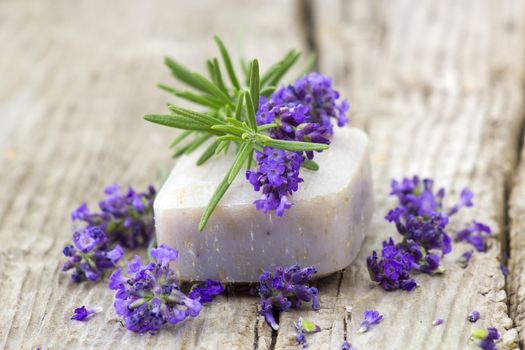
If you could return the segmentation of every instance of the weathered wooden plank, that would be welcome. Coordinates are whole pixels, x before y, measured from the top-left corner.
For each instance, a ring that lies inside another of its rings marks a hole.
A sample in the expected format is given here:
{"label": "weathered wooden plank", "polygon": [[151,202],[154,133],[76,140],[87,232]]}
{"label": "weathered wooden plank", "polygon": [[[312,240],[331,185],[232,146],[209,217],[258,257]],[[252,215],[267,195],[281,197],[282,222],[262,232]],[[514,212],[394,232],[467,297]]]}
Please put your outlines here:
{"label": "weathered wooden plank", "polygon": [[[241,295],[234,297],[230,294],[204,310],[199,318],[154,336],[134,334],[125,330],[116,320],[112,305],[112,293],[103,285],[74,285],[66,275],[59,273],[62,246],[70,239],[69,211],[84,200],[95,205],[103,186],[114,181],[142,188],[148,183],[156,181],[158,168],[171,166],[167,147],[174,131],[145,123],[141,118],[146,112],[163,111],[168,96],[155,88],[157,81],[170,82],[169,74],[162,64],[163,55],[173,56],[196,69],[211,54],[217,55],[212,38],[215,33],[221,35],[233,51],[242,46],[249,57],[259,57],[263,67],[280,58],[289,47],[303,48],[302,31],[295,2],[277,1],[266,7],[239,1],[111,1],[78,1],[56,0],[51,4],[40,1],[4,1],[0,3],[0,38],[3,53],[0,57],[0,112],[2,123],[0,130],[0,183],[2,194],[0,205],[0,288],[2,294],[0,308],[0,349],[29,349],[40,345],[44,348],[129,348],[244,349],[259,344],[259,349],[270,348],[272,332],[256,318],[257,299]],[[85,324],[69,321],[73,309],[83,304],[103,306],[105,312]]]}
{"label": "weathered wooden plank", "polygon": [[508,265],[509,273],[507,280],[510,305],[510,314],[518,331],[519,335],[520,346],[525,348],[525,247],[525,205],[524,201],[525,195],[525,151],[522,150],[521,158],[518,170],[515,176],[510,198],[509,213],[510,221],[509,254],[510,256]]}
{"label": "weathered wooden plank", "polygon": [[[322,308],[319,313],[305,310],[281,314],[277,348],[294,347],[294,339],[287,337],[293,330],[293,321],[302,316],[319,323],[323,331],[308,338],[312,348],[333,349],[340,345],[345,336],[359,349],[466,349],[471,329],[492,325],[498,327],[503,336],[499,349],[517,349],[517,332],[508,314],[505,280],[499,269],[500,242],[505,230],[505,190],[516,162],[524,112],[522,86],[524,62],[525,28],[523,21],[525,5],[522,1],[400,1],[315,1],[317,45],[320,51],[321,71],[336,78],[336,83],[348,95],[358,122],[367,128],[371,137],[373,170],[377,209],[370,234],[358,259],[343,273],[338,292],[334,295],[334,277],[319,282]],[[452,254],[445,258],[446,274],[441,277],[417,276],[420,287],[412,293],[399,292],[387,293],[370,283],[364,258],[389,235],[396,235],[394,227],[382,219],[395,202],[387,197],[390,178],[414,175],[435,177],[438,185],[448,187],[453,198],[463,186],[469,186],[476,195],[476,208],[453,219],[452,226],[457,229],[474,217],[491,225],[495,233],[488,253],[476,254],[467,269],[460,269],[453,261],[468,247],[464,244],[455,244]],[[381,325],[366,334],[357,334],[364,308],[378,309],[386,316]],[[472,308],[480,310],[483,318],[474,325],[465,320]],[[343,309],[348,303],[354,306],[353,322],[345,323]],[[446,320],[442,326],[432,327],[432,321],[440,316]],[[518,259],[513,269],[522,269]],[[519,278],[513,283],[519,287]]]}

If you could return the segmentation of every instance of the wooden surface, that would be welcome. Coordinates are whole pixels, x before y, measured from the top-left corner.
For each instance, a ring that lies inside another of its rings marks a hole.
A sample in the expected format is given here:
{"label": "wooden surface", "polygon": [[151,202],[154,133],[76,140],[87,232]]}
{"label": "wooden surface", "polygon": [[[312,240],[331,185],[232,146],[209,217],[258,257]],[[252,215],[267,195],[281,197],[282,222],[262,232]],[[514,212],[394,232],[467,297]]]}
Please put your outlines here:
{"label": "wooden surface", "polygon": [[[359,349],[466,349],[471,328],[493,325],[504,335],[498,349],[516,349],[524,346],[525,330],[524,248],[525,156],[519,157],[525,118],[522,87],[525,64],[525,3],[521,1],[408,1],[274,1],[261,3],[234,1],[50,1],[0,1],[0,122],[0,239],[0,348],[13,349],[49,348],[268,349],[298,348],[293,337],[293,323],[300,315],[319,323],[323,331],[308,337],[311,349],[338,349],[345,336]],[[157,181],[157,170],[172,166],[166,146],[174,132],[141,121],[142,113],[162,110],[167,96],[153,87],[157,81],[170,82],[161,58],[168,54],[201,70],[201,62],[213,52],[212,34],[220,34],[234,49],[238,41],[249,57],[257,57],[267,65],[290,47],[318,50],[321,72],[335,77],[335,85],[351,100],[353,124],[364,128],[370,133],[377,208],[370,233],[358,259],[346,270],[318,281],[322,308],[318,313],[305,309],[280,315],[280,332],[274,332],[256,315],[257,299],[234,289],[205,308],[198,318],[154,335],[137,335],[122,328],[112,308],[112,293],[102,284],[73,284],[67,275],[59,273],[62,248],[70,238],[69,211],[83,200],[95,204],[104,185],[116,181],[138,187]],[[382,217],[395,202],[386,196],[391,178],[416,174],[434,177],[438,185],[447,187],[451,202],[461,188],[468,185],[475,194],[476,207],[453,219],[451,227],[457,230],[473,218],[489,223],[495,232],[488,253],[475,255],[467,269],[461,269],[453,262],[468,246],[455,243],[453,253],[445,258],[446,273],[443,277],[416,276],[421,287],[412,293],[386,293],[368,281],[364,259],[386,237],[397,233]],[[366,334],[356,334],[364,308],[378,309],[386,316],[382,324]],[[102,306],[105,311],[85,324],[68,320],[74,308],[81,304]],[[510,253],[510,274],[506,282],[499,268],[501,252]],[[473,309],[481,310],[482,318],[475,326],[466,321],[467,314]],[[345,305],[355,307],[351,321],[344,317]],[[438,317],[446,319],[442,327],[430,325]]]}

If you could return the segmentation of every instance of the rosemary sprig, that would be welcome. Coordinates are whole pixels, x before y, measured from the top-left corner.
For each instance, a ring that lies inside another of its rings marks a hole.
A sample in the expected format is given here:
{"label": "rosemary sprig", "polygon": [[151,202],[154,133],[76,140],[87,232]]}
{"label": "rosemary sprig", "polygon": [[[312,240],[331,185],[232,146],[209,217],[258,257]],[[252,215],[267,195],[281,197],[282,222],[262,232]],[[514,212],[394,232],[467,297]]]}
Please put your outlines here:
{"label": "rosemary sprig", "polygon": [[[201,218],[198,229],[202,232],[214,210],[245,164],[248,169],[252,166],[254,150],[262,150],[265,146],[293,151],[312,151],[328,149],[327,145],[323,144],[273,139],[267,132],[278,124],[257,125],[256,118],[260,96],[268,96],[272,94],[283,77],[298,60],[300,53],[292,50],[287,53],[284,58],[273,65],[260,77],[259,64],[256,59],[244,67],[247,83],[247,87],[242,87],[233,66],[231,58],[221,38],[215,37],[215,41],[219,49],[225,69],[231,85],[227,85],[218,60],[215,58],[205,61],[210,79],[191,71],[171,58],[166,58],[165,63],[170,69],[174,77],[189,87],[192,91],[183,91],[165,84],[158,84],[158,87],[176,96],[206,108],[208,111],[198,112],[168,103],[169,115],[149,114],[144,117],[147,121],[183,130],[174,140],[170,147],[178,147],[175,151],[174,157],[190,153],[204,145],[205,149],[197,160],[197,165],[201,165],[214,156],[227,151],[231,144],[237,147],[233,163],[211,198]],[[315,162],[307,160],[302,164],[305,168],[316,171],[319,167]],[[310,58],[307,69],[311,69],[315,62],[315,58]],[[188,142],[190,136],[194,138]]]}

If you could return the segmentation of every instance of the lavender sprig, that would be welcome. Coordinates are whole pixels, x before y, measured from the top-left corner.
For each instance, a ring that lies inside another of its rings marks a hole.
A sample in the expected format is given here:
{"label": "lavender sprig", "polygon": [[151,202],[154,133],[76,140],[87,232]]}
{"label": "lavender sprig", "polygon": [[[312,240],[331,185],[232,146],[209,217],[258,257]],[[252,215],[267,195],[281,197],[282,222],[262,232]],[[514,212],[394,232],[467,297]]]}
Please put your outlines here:
{"label": "lavender sprig", "polygon": [[300,308],[303,302],[312,302],[312,310],[319,310],[320,306],[317,288],[309,286],[309,282],[312,276],[318,271],[313,267],[300,268],[298,265],[293,265],[287,268],[284,268],[280,266],[276,267],[274,273],[266,271],[261,274],[259,279],[260,283],[258,290],[260,297],[260,312],[265,318],[269,325],[276,330],[279,328],[274,316],[274,312],[281,311],[287,311],[291,308]]}
{"label": "lavender sprig", "polygon": [[500,338],[500,334],[498,330],[494,327],[489,327],[486,329],[477,329],[473,330],[471,334],[471,338],[475,340],[475,342],[478,346],[484,350],[496,350],[496,341]]}
{"label": "lavender sprig", "polygon": [[99,202],[99,212],[91,212],[85,202],[83,203],[71,213],[71,217],[74,222],[81,222],[87,227],[98,227],[106,233],[108,240],[110,244],[117,242],[123,246],[129,248],[135,248],[139,246],[146,246],[152,238],[154,234],[153,209],[153,203],[156,193],[154,186],[149,186],[147,192],[142,193],[136,191],[130,186],[127,191],[121,193],[119,185],[115,184],[105,188],[104,191],[106,198]]}
{"label": "lavender sprig", "polygon": [[162,244],[157,248],[151,249],[151,255],[154,261],[142,266],[141,258],[137,256],[127,264],[129,276],[122,276],[122,268],[116,269],[110,277],[109,288],[116,290],[114,307],[117,314],[123,318],[126,328],[135,332],[158,331],[165,323],[176,324],[183,321],[188,317],[196,317],[201,309],[201,303],[197,300],[188,297],[182,292],[177,284],[174,271],[169,266],[169,262],[177,259],[178,255],[177,250]]}
{"label": "lavender sprig", "polygon": [[74,245],[68,245],[63,250],[63,254],[69,259],[62,265],[62,271],[74,270],[70,278],[77,283],[85,280],[98,281],[103,275],[105,270],[115,267],[122,256],[124,252],[121,246],[117,244],[111,250],[108,246],[108,239],[106,234],[97,226],[89,226],[76,230],[73,235],[73,239]]}

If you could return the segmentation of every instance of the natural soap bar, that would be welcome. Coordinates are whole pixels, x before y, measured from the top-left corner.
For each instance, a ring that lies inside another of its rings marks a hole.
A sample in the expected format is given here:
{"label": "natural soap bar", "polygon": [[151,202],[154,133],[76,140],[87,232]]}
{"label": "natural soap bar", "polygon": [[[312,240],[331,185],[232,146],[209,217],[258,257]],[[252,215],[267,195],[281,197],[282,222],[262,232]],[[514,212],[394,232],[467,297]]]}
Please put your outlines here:
{"label": "natural soap bar", "polygon": [[172,265],[181,280],[205,280],[209,278],[230,282],[256,282],[262,271],[272,269],[277,265],[288,266],[296,263],[302,266],[315,266],[319,277],[347,267],[358,254],[372,214],[373,200],[368,149],[368,137],[364,132],[354,128],[336,129],[329,150],[315,155],[315,160],[320,166],[320,171],[300,170],[304,181],[290,199],[295,204],[281,217],[256,211],[253,201],[260,196],[241,173],[228,190],[211,217],[204,231],[199,233],[197,227],[204,209],[219,183],[231,165],[233,154],[225,156],[216,156],[201,166],[195,165],[199,152],[184,157],[179,160],[155,200],[154,208],[158,243],[167,244],[179,250],[180,256]]}

